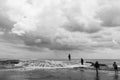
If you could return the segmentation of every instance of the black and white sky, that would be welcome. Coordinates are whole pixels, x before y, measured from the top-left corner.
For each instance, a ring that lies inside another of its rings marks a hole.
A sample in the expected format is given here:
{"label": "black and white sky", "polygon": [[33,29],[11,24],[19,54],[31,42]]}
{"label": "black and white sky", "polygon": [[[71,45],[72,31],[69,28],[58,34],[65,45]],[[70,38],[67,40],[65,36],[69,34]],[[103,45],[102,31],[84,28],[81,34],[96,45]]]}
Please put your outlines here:
{"label": "black and white sky", "polygon": [[68,53],[71,53],[72,57],[75,58],[100,58],[115,59],[119,59],[120,57],[120,0],[0,0],[0,58],[42,58],[40,59],[56,58],[60,59],[67,58]]}

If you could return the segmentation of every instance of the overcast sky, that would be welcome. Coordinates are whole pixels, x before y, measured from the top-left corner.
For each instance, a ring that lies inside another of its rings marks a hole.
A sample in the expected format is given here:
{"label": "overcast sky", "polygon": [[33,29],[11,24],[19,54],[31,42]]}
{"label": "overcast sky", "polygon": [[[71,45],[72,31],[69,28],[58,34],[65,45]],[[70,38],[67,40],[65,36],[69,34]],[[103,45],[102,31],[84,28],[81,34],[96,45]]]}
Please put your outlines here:
{"label": "overcast sky", "polygon": [[71,53],[72,57],[75,58],[99,58],[116,59],[116,58],[120,59],[120,0],[0,0],[0,58],[27,58],[31,59],[40,58],[48,59],[49,58],[56,58],[60,59],[67,58],[68,53]]}

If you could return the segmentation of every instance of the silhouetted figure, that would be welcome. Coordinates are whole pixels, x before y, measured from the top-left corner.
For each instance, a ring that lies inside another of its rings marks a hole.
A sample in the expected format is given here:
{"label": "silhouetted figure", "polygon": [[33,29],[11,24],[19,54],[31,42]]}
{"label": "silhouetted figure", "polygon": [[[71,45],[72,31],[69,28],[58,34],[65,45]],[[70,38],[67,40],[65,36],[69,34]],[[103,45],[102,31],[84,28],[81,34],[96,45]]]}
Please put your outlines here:
{"label": "silhouetted figure", "polygon": [[82,57],[81,59],[81,65],[85,64],[84,63],[84,61]]}
{"label": "silhouetted figure", "polygon": [[94,65],[94,66],[96,70],[96,74],[98,77],[98,70],[100,67],[99,63],[98,62],[97,60]]}
{"label": "silhouetted figure", "polygon": [[68,58],[70,62],[71,60],[71,55],[69,53]]}
{"label": "silhouetted figure", "polygon": [[113,64],[113,67],[116,75],[118,72],[118,67],[115,61]]}

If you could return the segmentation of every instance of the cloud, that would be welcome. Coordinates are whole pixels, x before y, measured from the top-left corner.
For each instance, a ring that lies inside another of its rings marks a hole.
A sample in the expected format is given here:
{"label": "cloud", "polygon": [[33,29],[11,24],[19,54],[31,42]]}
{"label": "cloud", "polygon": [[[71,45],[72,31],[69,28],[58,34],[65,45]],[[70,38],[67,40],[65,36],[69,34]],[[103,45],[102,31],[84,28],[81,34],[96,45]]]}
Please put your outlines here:
{"label": "cloud", "polygon": [[2,13],[0,15],[0,30],[7,31],[11,31],[12,27],[13,29],[13,24],[15,24],[11,21],[7,19],[9,18],[4,17]]}
{"label": "cloud", "polygon": [[27,46],[23,44],[18,43],[14,44],[3,40],[1,38],[0,40],[0,45],[1,49],[0,47],[1,54],[0,52],[0,58],[2,59],[6,58],[4,59],[35,59],[33,58],[37,59],[36,58],[42,59],[47,58],[48,59],[49,57],[49,59],[55,56],[53,54],[55,53],[51,53],[53,52],[49,50],[44,48],[45,49],[42,49],[35,47],[34,48],[29,46]]}
{"label": "cloud", "polygon": [[102,26],[109,27],[116,27],[120,26],[120,22],[119,24],[120,18],[120,5],[119,7],[120,0],[113,1],[113,0],[110,1],[104,0],[108,2],[104,3],[101,7],[101,9],[98,13],[98,16],[102,22]]}
{"label": "cloud", "polygon": [[[27,46],[34,47],[43,48],[50,50],[77,50],[86,51],[98,49],[103,47],[106,48],[114,48],[113,40],[119,40],[119,38],[113,36],[117,35],[113,32],[116,31],[113,28],[120,25],[119,22],[120,17],[119,12],[120,14],[120,8],[118,4],[119,0],[115,1],[111,0],[112,1],[104,0],[106,1],[94,0],[56,0],[27,0],[16,0],[10,1],[12,0],[6,0],[2,6],[0,6],[2,8],[1,10],[4,15],[1,14],[0,17],[1,17],[0,22],[1,28],[4,28],[8,30],[7,38],[8,37],[13,34],[16,35],[13,39],[15,39],[15,38],[19,41],[20,41]],[[111,26],[113,30],[107,28]]]}
{"label": "cloud", "polygon": [[118,32],[119,27],[115,28],[106,28],[98,33],[96,34],[91,35],[90,37],[95,44],[91,44],[91,47],[96,48],[96,50],[99,49],[97,50],[101,49],[105,49],[103,48],[110,49],[114,49],[112,50],[120,49],[120,43],[119,45],[120,36],[119,38],[120,34],[119,36],[119,30]]}
{"label": "cloud", "polygon": [[2,1],[4,0],[0,0],[0,31],[4,33],[5,32],[11,31],[11,30],[13,27],[14,22],[10,20],[9,19],[6,13],[6,9],[5,6],[6,0]]}
{"label": "cloud", "polygon": [[93,24],[89,24],[89,26],[85,26],[85,24],[80,24],[74,21],[72,22],[73,21],[70,22],[65,25],[64,26],[65,29],[72,32],[81,32],[90,33],[94,33],[98,32],[102,29],[99,25],[95,24],[94,25],[94,21]]}
{"label": "cloud", "polygon": [[[83,49],[83,50],[85,49],[81,47],[84,47],[88,44],[86,43],[91,43],[91,40],[87,38],[87,34],[84,34],[80,33],[82,34],[76,33],[72,34],[69,32],[62,30],[57,32],[60,32],[56,34],[54,34],[56,35],[51,38],[44,36],[46,37],[41,36],[37,36],[31,35],[28,36],[28,35],[21,36],[21,38],[24,42],[26,45],[31,46],[36,46],[42,48],[48,48],[52,50],[76,50]],[[82,36],[79,36],[80,35]]]}
{"label": "cloud", "polygon": [[[8,10],[7,12],[10,19],[11,20],[15,22],[14,27],[12,30],[13,33],[22,34],[27,33],[25,32],[36,31],[41,30],[41,27],[43,30],[43,26],[45,28],[44,32],[45,34],[47,29],[48,30],[52,32],[49,28],[52,28],[56,30],[58,28],[64,27],[68,30],[72,31],[76,31],[92,33],[96,32],[100,30],[100,26],[99,28],[100,23],[101,23],[99,19],[95,18],[98,7],[97,1],[96,0],[88,1],[90,0],[83,1],[85,0],[79,0],[75,1],[71,0],[62,1],[64,0],[59,0],[56,2],[55,0],[51,1],[45,1],[37,0],[35,1],[31,0],[29,3],[28,0],[21,0],[23,1],[16,0],[14,1],[14,5],[10,0],[8,0],[7,4],[8,8]],[[42,1],[42,5],[41,3]]]}
{"label": "cloud", "polygon": [[[45,47],[52,49],[61,50],[69,50],[80,49],[81,45],[85,47],[84,43],[89,43],[91,42],[91,40],[87,38],[87,33],[94,33],[100,31],[101,29],[99,26],[100,22],[96,17],[95,19],[96,11],[98,6],[97,2],[86,0],[87,1],[82,0],[78,1],[69,0],[63,1],[65,0],[58,0],[56,3],[56,0],[50,1],[43,1],[39,0],[33,1],[35,0],[27,1],[29,0],[24,0],[18,1],[20,0],[14,0],[14,3],[9,0],[7,0],[5,8],[7,10],[4,11],[12,22],[14,22],[14,24],[12,28],[11,29],[12,33],[19,35],[26,45],[32,46]],[[89,11],[91,11],[92,12],[88,14]],[[81,32],[87,32],[85,33],[81,33]],[[80,36],[75,36],[77,35],[82,35]],[[80,33],[78,33],[76,32],[80,32]],[[75,32],[75,33],[71,33],[74,32]],[[78,43],[80,44],[75,44]]]}

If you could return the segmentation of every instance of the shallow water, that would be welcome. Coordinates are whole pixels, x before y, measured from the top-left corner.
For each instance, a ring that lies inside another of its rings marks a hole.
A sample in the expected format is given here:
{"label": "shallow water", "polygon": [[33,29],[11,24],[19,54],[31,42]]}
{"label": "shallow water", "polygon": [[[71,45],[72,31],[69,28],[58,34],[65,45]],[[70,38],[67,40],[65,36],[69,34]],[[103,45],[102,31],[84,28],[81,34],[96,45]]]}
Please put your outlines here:
{"label": "shallow water", "polygon": [[119,79],[120,74],[116,75],[115,75],[113,71],[100,71],[98,76],[96,76],[96,74],[94,70],[83,70],[77,69],[79,70],[69,69],[58,69],[54,70],[41,70],[25,71],[2,71],[4,70],[0,71],[0,80],[119,80],[120,78]]}

